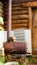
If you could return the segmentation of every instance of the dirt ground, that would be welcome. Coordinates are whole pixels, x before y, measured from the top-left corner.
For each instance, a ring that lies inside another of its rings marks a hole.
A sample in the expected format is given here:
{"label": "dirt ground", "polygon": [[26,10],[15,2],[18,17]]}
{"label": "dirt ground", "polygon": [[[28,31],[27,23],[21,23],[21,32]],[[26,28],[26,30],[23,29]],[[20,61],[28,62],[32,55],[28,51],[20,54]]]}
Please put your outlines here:
{"label": "dirt ground", "polygon": [[[26,65],[37,65],[37,57],[33,57],[31,56],[29,57],[25,57],[25,61]],[[8,55],[5,57],[6,61],[6,62],[15,61],[19,62],[20,59],[16,59],[15,55],[14,57],[13,55],[12,59],[10,55]]]}
{"label": "dirt ground", "polygon": [[[27,60],[25,61],[27,65],[33,65],[37,65],[37,58],[31,57],[33,58],[30,57],[25,59]],[[29,64],[27,64],[27,63],[28,63]]]}

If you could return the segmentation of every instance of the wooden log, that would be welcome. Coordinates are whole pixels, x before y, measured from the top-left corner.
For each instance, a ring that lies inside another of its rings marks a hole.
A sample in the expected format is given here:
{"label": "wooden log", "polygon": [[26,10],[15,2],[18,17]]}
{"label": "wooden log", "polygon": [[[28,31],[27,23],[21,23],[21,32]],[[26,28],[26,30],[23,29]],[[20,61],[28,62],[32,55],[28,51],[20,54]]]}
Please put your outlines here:
{"label": "wooden log", "polygon": [[4,15],[4,21],[7,21],[8,19],[8,17]]}
{"label": "wooden log", "polygon": [[13,4],[12,7],[21,6],[24,4],[22,2],[21,4],[19,3],[17,4]]}
{"label": "wooden log", "polygon": [[17,27],[23,26],[27,26],[27,24],[14,24],[11,26],[15,27],[19,26]]}
{"label": "wooden log", "polygon": [[19,7],[12,7],[12,10],[28,10],[28,8],[26,8],[18,6]]}
{"label": "wooden log", "polygon": [[15,14],[24,14],[28,13],[28,10],[21,10],[19,11],[15,10],[17,11],[12,11],[12,15]]}
{"label": "wooden log", "polygon": [[7,21],[6,21],[3,23],[7,24]]}
{"label": "wooden log", "polygon": [[4,15],[5,16],[9,15],[8,14],[8,11],[3,11],[5,12]]}
{"label": "wooden log", "polygon": [[4,11],[8,11],[8,4],[7,7],[3,7],[5,8]]}
{"label": "wooden log", "polygon": [[7,5],[8,3],[6,0],[5,4]]}
{"label": "wooden log", "polygon": [[13,27],[13,26],[10,28],[15,28],[19,29],[22,28],[26,28],[27,30],[28,26],[19,26]]}
{"label": "wooden log", "polygon": [[4,10],[0,9],[0,12],[3,13],[3,11]]}
{"label": "wooden log", "polygon": [[13,22],[13,19],[11,23],[14,24],[27,24],[28,22],[28,20],[14,20]]}
{"label": "wooden log", "polygon": [[0,15],[1,16],[3,17],[4,16],[1,12]]}
{"label": "wooden log", "polygon": [[[37,43],[35,41],[33,44],[33,48],[37,48]],[[37,40],[37,39],[36,38],[36,40]]]}
{"label": "wooden log", "polygon": [[29,22],[27,21],[28,22],[24,21],[14,21],[11,23],[15,25],[18,24],[27,24]]}
{"label": "wooden log", "polygon": [[[35,1],[33,2],[27,2],[23,3],[23,7],[33,7],[37,6],[37,2]],[[27,5],[26,6],[26,4],[27,4]]]}
{"label": "wooden log", "polygon": [[3,3],[1,2],[0,1],[0,6],[4,7],[3,6]]}
{"label": "wooden log", "polygon": [[2,5],[1,7],[0,5],[0,9],[3,9]]}
{"label": "wooden log", "polygon": [[28,18],[28,15],[14,15],[13,14],[12,19],[19,19],[20,17],[20,19],[24,18]]}
{"label": "wooden log", "polygon": [[23,28],[27,28],[29,26],[19,26],[13,27],[13,26],[10,28],[18,28],[16,29],[20,28],[18,29]]}
{"label": "wooden log", "polygon": [[22,28],[27,29],[27,27],[21,27],[17,28],[19,27],[15,28],[12,27],[11,30],[22,29]]}
{"label": "wooden log", "polygon": [[13,4],[12,6],[16,7],[17,6],[21,6],[22,5],[24,7],[30,7],[28,6],[33,7],[37,6],[37,1],[33,1],[35,2],[24,2],[20,4],[21,3],[17,4]]}

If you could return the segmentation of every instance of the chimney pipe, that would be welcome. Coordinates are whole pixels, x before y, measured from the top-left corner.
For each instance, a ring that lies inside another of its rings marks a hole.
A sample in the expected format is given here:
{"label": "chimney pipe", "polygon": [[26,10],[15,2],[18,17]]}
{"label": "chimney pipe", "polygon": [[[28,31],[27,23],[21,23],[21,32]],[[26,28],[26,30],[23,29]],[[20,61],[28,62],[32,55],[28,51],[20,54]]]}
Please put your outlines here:
{"label": "chimney pipe", "polygon": [[11,6],[12,0],[8,0],[8,24],[7,28],[8,26],[7,35],[8,40],[10,36],[11,38]]}

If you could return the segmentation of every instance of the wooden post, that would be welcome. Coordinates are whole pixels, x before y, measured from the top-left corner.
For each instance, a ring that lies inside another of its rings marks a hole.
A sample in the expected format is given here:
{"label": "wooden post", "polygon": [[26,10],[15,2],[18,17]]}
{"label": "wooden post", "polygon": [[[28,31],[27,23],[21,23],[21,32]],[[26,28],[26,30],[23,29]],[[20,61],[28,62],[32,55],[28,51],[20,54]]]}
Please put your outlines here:
{"label": "wooden post", "polygon": [[8,0],[8,24],[7,28],[8,26],[7,35],[8,38],[12,36],[10,36],[11,34],[11,4],[12,0]]}
{"label": "wooden post", "polygon": [[28,8],[29,14],[29,28],[31,31],[31,47],[33,47],[33,45],[32,42],[33,44],[32,38],[33,40],[32,36],[33,32],[32,34],[32,8],[30,7]]}
{"label": "wooden post", "polygon": [[32,29],[32,8],[30,6],[28,12],[29,10],[29,29],[33,30]]}

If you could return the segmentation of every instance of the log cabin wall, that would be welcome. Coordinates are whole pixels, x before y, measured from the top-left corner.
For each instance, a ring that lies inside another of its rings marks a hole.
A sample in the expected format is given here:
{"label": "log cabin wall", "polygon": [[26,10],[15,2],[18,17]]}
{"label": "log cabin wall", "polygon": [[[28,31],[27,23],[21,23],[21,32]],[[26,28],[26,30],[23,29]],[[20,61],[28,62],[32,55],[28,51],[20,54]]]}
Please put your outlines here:
{"label": "log cabin wall", "polygon": [[[28,7],[23,7],[22,4],[24,3],[19,4],[21,3],[17,4],[13,4],[12,2],[12,19],[11,24],[12,22],[11,26],[12,30],[17,29],[21,28],[19,29],[23,28],[28,29],[28,28],[29,24],[28,26],[29,21],[28,23],[29,18]],[[6,31],[7,29],[7,22],[8,18],[7,20],[8,12],[8,6],[7,2],[5,2],[4,11],[5,12],[4,15],[4,20],[5,22],[4,27]]]}
{"label": "log cabin wall", "polygon": [[23,3],[19,4],[21,3],[17,4],[12,4],[12,30],[16,29],[20,29],[18,28],[22,29],[20,28],[28,29],[28,25],[29,21],[28,23],[29,18],[28,9],[28,7],[23,7],[23,4],[22,6]]}
{"label": "log cabin wall", "polygon": [[[33,7],[37,6],[37,2],[36,1],[34,2],[24,2],[20,4],[21,3],[12,3],[12,19],[11,23],[12,21],[11,27],[12,25],[12,30],[22,28],[27,29],[31,29],[32,27],[32,21],[31,23],[32,19],[32,11],[31,7]],[[8,14],[8,2],[7,0],[4,4],[4,22],[5,20],[4,26],[5,30],[7,30],[7,26]],[[34,4],[35,4],[35,5],[34,6]],[[29,21],[30,21],[30,22],[29,23]]]}
{"label": "log cabin wall", "polygon": [[7,27],[8,23],[7,25],[8,21],[8,1],[5,1],[4,4],[4,29],[6,32],[7,29]]}
{"label": "log cabin wall", "polygon": [[[11,17],[12,15],[12,19],[11,24],[12,22],[11,26],[12,30],[16,29],[20,29],[18,28],[22,29],[20,28],[28,29],[33,26],[29,25],[32,23],[28,21],[31,21],[32,20],[31,14],[32,14],[31,10],[31,8],[25,5],[29,3],[23,3],[19,4],[21,3],[14,4],[16,3],[12,3],[12,12],[11,10],[12,14]],[[5,21],[4,25],[4,29],[7,30],[7,26],[8,18],[8,4],[7,0],[4,4],[4,21]],[[30,13],[30,12],[31,12],[31,13]],[[30,20],[30,19],[31,19],[31,20]]]}

